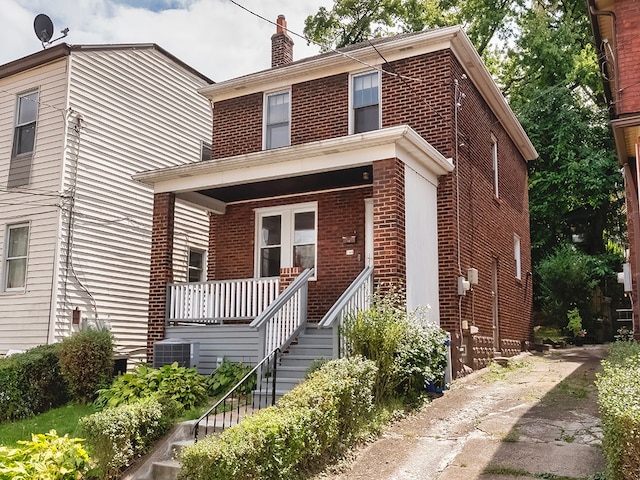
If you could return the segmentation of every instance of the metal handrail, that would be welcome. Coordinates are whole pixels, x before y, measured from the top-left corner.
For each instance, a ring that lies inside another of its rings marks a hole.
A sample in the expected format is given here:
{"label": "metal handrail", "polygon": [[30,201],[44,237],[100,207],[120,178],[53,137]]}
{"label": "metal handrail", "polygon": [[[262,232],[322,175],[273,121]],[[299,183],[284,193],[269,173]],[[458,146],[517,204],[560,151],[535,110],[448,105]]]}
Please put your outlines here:
{"label": "metal handrail", "polygon": [[373,271],[373,266],[367,266],[365,268],[345,291],[318,324],[318,328],[331,328],[342,312],[348,305],[352,298],[365,283],[371,279]]}
{"label": "metal handrail", "polygon": [[[226,403],[230,398],[232,403],[236,392],[255,374],[258,376],[256,385],[258,389],[251,394],[251,405],[246,394],[245,397],[246,400],[244,405],[237,403],[236,424],[240,421],[243,412],[242,418],[248,414],[266,407],[275,405],[276,397],[277,362],[278,357],[281,352],[280,348],[276,348],[266,356],[230,390],[221,398],[205,413],[194,423],[191,431],[194,436],[194,440],[197,442],[201,422],[205,421],[205,437],[209,426],[209,416],[214,412],[222,405],[222,430],[224,430],[226,423]],[[262,386],[266,383],[261,380],[263,367],[268,366],[273,359],[270,379],[271,383],[271,392],[265,391],[265,395],[270,393],[271,399],[270,406],[266,402],[262,406]],[[229,413],[228,424],[232,425],[234,409],[232,408]],[[217,415],[214,414],[213,430],[215,431],[217,426]],[[255,402],[256,392],[258,397],[257,406]],[[244,412],[240,411],[244,407]]]}

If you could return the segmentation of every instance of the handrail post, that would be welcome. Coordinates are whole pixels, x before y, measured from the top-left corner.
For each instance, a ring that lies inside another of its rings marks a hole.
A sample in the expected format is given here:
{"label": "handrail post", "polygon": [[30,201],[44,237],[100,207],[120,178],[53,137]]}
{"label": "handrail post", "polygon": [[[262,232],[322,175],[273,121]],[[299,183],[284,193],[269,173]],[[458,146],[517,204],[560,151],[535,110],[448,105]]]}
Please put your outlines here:
{"label": "handrail post", "polygon": [[277,364],[279,348],[274,351],[273,377],[272,382],[272,399],[271,406],[274,406],[276,402],[276,388],[277,382],[276,377],[277,379]]}

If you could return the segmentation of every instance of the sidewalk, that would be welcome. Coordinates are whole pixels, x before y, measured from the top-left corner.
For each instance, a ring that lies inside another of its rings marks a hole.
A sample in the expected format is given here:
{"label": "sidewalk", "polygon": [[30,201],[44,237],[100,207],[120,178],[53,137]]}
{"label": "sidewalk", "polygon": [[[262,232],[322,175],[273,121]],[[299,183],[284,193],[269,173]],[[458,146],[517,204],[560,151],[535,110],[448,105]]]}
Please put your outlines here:
{"label": "sidewalk", "polygon": [[324,474],[317,478],[348,480],[535,480],[534,475],[547,474],[539,478],[565,477],[583,479],[606,469],[599,446],[601,435],[597,405],[597,394],[593,381],[606,352],[606,346],[584,346],[551,351],[543,354],[523,354],[513,359],[514,366],[502,369],[491,367],[454,382],[451,389],[418,412],[391,426],[379,440],[363,448],[341,474]]}

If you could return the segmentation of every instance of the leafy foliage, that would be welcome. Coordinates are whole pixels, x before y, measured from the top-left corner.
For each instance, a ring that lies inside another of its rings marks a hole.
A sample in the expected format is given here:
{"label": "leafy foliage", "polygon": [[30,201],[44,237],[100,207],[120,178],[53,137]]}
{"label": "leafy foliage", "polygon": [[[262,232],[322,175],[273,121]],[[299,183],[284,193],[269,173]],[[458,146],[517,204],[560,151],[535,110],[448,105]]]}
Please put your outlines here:
{"label": "leafy foliage", "polygon": [[207,392],[204,378],[197,373],[195,368],[180,367],[176,361],[172,364],[156,368],[149,367],[144,365],[137,367],[134,371],[118,376],[110,387],[98,391],[98,397],[95,402],[99,406],[115,407],[142,399],[159,395],[175,401],[179,409],[188,410],[203,403],[207,397]]}
{"label": "leafy foliage", "polygon": [[359,312],[345,321],[342,332],[349,354],[360,355],[374,361],[378,370],[374,387],[374,396],[377,402],[384,402],[395,396],[405,397],[409,400],[415,400],[424,390],[427,383],[443,377],[446,364],[446,333],[435,325],[425,321],[421,312],[407,314],[403,296],[393,292],[383,295],[375,295],[369,310]]}
{"label": "leafy foliage", "polygon": [[574,308],[568,312],[567,316],[568,320],[567,329],[572,333],[574,337],[578,336],[582,329],[582,319],[577,308]]}
{"label": "leafy foliage", "polygon": [[637,478],[640,471],[640,345],[634,342],[624,342],[612,343],[609,358],[603,362],[603,372],[597,375],[598,399],[603,429],[603,449],[608,466],[607,479],[612,480],[624,480]]}
{"label": "leafy foliage", "polygon": [[[215,372],[208,380],[208,393],[212,396],[216,396],[225,394],[246,376],[252,370],[252,366],[245,366],[240,363],[234,363],[224,358],[222,364],[217,368]],[[241,395],[249,394],[254,388],[256,384],[256,377],[254,373],[254,377],[240,387],[238,393]]]}
{"label": "leafy foliage", "polygon": [[64,404],[70,401],[66,383],[62,375],[58,360],[59,344],[35,347],[23,353],[0,359],[0,421],[8,421],[26,418]]}
{"label": "leafy foliage", "polygon": [[81,419],[79,425],[88,441],[93,447],[93,455],[102,474],[101,478],[106,479],[116,478],[121,469],[131,464],[134,459],[144,453],[150,445],[154,441],[167,431],[171,424],[175,410],[173,405],[160,402],[157,398],[145,398],[134,402],[106,409]]}
{"label": "leafy foliage", "polygon": [[329,362],[313,374],[310,379],[283,396],[275,407],[264,409],[243,420],[240,424],[225,430],[218,436],[209,436],[192,446],[184,448],[180,454],[182,467],[179,478],[192,480],[261,479],[299,479],[304,470],[356,441],[372,411],[372,387],[376,369],[373,362],[357,357]]}
{"label": "leafy foliage", "polygon": [[59,438],[54,429],[47,434],[33,434],[31,441],[23,441],[17,442],[24,446],[17,448],[11,448],[0,445],[0,480],[74,480],[83,478],[90,468],[90,461],[87,453],[81,444],[81,438],[69,439],[67,435]]}
{"label": "leafy foliage", "polygon": [[61,369],[74,399],[80,402],[85,403],[95,398],[96,392],[99,388],[108,385],[113,375],[113,338],[111,333],[105,329],[98,330],[89,328],[76,333],[62,340],[59,356]]}

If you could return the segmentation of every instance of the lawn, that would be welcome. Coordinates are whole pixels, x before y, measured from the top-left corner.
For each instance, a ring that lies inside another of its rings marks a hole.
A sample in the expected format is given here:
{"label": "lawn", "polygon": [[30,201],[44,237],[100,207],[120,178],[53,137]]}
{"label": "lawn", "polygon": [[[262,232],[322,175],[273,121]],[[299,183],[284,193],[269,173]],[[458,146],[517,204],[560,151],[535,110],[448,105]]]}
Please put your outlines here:
{"label": "lawn", "polygon": [[11,446],[17,446],[17,440],[31,440],[31,433],[45,433],[53,429],[61,436],[68,433],[71,438],[80,436],[77,430],[77,426],[79,418],[94,413],[97,409],[91,405],[68,404],[68,405],[54,409],[36,416],[18,421],[0,424],[0,445]]}

